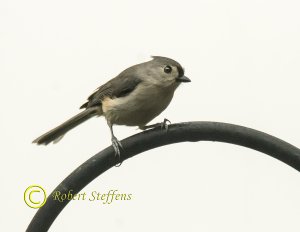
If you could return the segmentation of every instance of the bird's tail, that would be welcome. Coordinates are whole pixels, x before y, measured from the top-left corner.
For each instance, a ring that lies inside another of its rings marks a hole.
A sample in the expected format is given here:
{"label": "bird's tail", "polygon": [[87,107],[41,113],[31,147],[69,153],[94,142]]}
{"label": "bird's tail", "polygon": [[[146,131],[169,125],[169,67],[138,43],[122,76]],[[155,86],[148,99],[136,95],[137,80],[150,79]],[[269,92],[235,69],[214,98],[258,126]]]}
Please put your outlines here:
{"label": "bird's tail", "polygon": [[37,138],[32,142],[37,144],[38,145],[42,145],[40,144],[46,145],[52,142],[53,141],[54,143],[59,141],[64,135],[66,133],[70,130],[92,117],[97,115],[97,109],[96,107],[94,108],[89,108],[71,118],[65,122],[46,133]]}

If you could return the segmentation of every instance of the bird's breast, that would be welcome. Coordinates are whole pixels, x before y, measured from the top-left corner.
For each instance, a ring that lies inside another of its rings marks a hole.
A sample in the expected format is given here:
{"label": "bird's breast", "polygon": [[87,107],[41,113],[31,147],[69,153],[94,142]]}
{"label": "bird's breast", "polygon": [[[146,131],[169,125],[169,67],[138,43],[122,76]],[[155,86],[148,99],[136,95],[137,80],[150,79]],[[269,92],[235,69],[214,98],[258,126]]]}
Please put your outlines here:
{"label": "bird's breast", "polygon": [[175,89],[176,88],[160,88],[156,86],[152,86],[144,84],[140,84],[135,90],[128,95],[124,97],[116,98],[105,98],[102,102],[102,107],[103,113],[107,120],[114,124],[124,125],[131,126],[144,126],[154,118],[159,115],[162,111],[166,109],[172,99]]}

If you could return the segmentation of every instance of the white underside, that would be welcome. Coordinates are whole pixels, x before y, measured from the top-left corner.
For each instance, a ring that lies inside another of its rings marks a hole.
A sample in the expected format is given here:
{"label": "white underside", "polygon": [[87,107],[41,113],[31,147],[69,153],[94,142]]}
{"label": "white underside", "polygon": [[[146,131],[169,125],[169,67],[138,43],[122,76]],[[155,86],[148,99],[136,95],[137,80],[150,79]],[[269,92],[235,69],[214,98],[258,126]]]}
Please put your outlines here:
{"label": "white underside", "polygon": [[173,85],[166,88],[162,88],[155,86],[149,86],[145,84],[140,84],[134,91],[127,96],[113,99],[109,98],[104,99],[102,103],[102,107],[103,113],[106,118],[110,123],[114,124],[132,126],[143,126],[145,125],[161,113],[169,104],[172,99],[174,92],[178,85]]}

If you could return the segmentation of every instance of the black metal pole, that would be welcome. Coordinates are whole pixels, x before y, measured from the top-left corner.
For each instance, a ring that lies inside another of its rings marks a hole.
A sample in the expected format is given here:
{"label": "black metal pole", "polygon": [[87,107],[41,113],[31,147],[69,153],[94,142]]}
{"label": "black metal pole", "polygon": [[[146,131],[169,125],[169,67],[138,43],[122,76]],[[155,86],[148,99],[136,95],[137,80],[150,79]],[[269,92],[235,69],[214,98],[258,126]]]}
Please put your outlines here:
{"label": "black metal pole", "polygon": [[[230,143],[250,148],[262,152],[282,161],[300,172],[300,150],[296,147],[275,137],[259,131],[244,127],[230,124],[215,122],[185,122],[187,123],[171,124],[167,132],[158,128],[142,132],[127,138],[121,141],[124,149],[121,154],[121,161],[125,160],[135,155],[154,148],[165,145],[179,142],[214,141]],[[63,193],[68,193],[69,189],[74,191],[71,193],[77,193],[98,176],[110,168],[115,166],[119,161],[115,156],[113,148],[110,146],[89,159],[72,172],[66,179],[61,182],[48,198],[46,204],[38,210],[27,229],[28,232],[38,232],[47,231],[55,219],[63,209],[70,201],[59,202],[50,196],[57,190]]]}

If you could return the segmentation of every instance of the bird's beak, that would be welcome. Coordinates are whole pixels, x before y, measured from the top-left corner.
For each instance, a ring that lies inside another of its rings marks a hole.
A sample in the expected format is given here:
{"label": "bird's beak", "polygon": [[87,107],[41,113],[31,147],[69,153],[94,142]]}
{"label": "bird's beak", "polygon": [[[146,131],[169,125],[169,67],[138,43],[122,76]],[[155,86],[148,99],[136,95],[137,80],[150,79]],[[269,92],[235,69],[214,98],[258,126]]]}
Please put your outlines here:
{"label": "bird's beak", "polygon": [[188,77],[184,76],[183,76],[176,78],[176,81],[179,82],[191,82],[191,81]]}

